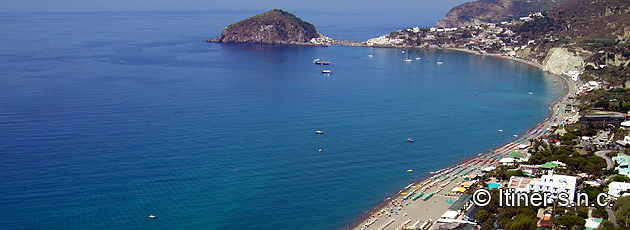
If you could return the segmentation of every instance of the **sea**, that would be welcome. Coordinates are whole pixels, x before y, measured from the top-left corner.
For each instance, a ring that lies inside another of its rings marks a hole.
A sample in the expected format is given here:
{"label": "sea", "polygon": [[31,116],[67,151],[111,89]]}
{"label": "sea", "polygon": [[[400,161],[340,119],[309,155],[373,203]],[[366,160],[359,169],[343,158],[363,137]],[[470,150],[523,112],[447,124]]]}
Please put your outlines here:
{"label": "sea", "polygon": [[[444,168],[506,144],[533,128],[550,114],[549,104],[563,93],[564,85],[553,76],[528,65],[506,59],[445,50],[413,50],[336,46],[322,47],[279,45],[205,43],[206,39],[217,37],[225,26],[261,12],[249,11],[158,11],[154,12],[78,12],[0,13],[2,37],[0,59],[0,229],[336,229],[349,227],[380,203],[412,182]],[[340,14],[307,11],[293,13],[315,24],[320,32],[335,39],[364,41],[399,29],[432,25],[394,13],[352,13]],[[321,74],[322,67],[311,62],[317,58],[330,61],[333,74]]]}

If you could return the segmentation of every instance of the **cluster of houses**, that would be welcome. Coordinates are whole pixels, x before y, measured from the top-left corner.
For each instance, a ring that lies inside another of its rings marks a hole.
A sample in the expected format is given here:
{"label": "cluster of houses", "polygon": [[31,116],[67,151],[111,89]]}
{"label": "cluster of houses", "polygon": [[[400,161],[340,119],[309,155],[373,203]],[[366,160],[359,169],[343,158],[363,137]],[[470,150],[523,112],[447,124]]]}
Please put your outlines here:
{"label": "cluster of houses", "polygon": [[[494,53],[512,56],[516,56],[516,51],[524,49],[537,41],[528,39],[519,36],[510,29],[519,24],[539,18],[545,17],[540,13],[533,13],[526,17],[523,17],[518,20],[508,22],[506,21],[499,23],[488,23],[480,25],[452,28],[421,28],[417,27],[401,30],[375,38],[370,39],[366,42],[366,46],[391,47],[436,48],[460,48],[483,53]],[[549,40],[554,38],[544,38]]]}

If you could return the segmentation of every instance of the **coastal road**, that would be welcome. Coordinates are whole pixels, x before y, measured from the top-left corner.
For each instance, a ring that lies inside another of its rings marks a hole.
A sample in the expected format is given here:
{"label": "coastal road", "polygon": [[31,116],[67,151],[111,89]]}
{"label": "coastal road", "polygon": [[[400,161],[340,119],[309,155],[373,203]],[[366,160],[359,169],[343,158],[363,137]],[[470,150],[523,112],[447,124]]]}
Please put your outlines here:
{"label": "coastal road", "polygon": [[618,224],[616,220],[616,218],[613,211],[610,207],[606,207],[606,210],[609,216],[608,220],[615,224],[615,226],[618,226]]}
{"label": "coastal road", "polygon": [[605,154],[612,152],[612,150],[602,150],[600,151],[595,152],[595,155],[599,156],[605,159],[607,164],[607,170],[612,170],[610,169],[614,168],[614,163],[612,159]]}

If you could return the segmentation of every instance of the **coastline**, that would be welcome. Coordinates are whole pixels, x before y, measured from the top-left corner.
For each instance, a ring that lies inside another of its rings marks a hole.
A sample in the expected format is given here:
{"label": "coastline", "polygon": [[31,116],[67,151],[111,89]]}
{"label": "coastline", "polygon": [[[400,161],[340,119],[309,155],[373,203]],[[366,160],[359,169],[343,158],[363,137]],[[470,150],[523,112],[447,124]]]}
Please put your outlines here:
{"label": "coastline", "polygon": [[[475,159],[493,153],[496,155],[502,155],[501,150],[509,150],[515,147],[515,143],[522,142],[526,142],[544,135],[542,131],[554,125],[554,118],[558,119],[558,114],[554,114],[554,108],[559,108],[563,100],[569,102],[567,98],[577,92],[577,85],[568,79],[561,76],[544,71],[554,77],[560,80],[564,86],[563,92],[551,102],[548,105],[549,109],[546,117],[530,129],[524,134],[517,137],[513,140],[497,148],[487,151],[469,159],[465,157],[460,162],[441,169],[440,172],[445,172],[451,169],[460,167],[471,170],[477,169],[471,166],[471,162]],[[395,194],[382,201],[349,227],[344,229],[362,230],[366,228],[362,228],[362,224],[371,219],[371,214],[375,213],[389,206],[390,202],[401,199],[404,191],[413,186],[417,186],[431,180],[432,176],[430,174],[422,177],[421,179],[413,181],[404,188],[402,188]],[[543,72],[543,64],[533,62],[518,58],[509,56],[501,56],[493,54],[485,54],[475,51],[459,48],[443,48],[441,49],[456,51],[476,55],[503,58],[532,66],[537,68]],[[400,47],[386,47],[389,48],[402,48]]]}

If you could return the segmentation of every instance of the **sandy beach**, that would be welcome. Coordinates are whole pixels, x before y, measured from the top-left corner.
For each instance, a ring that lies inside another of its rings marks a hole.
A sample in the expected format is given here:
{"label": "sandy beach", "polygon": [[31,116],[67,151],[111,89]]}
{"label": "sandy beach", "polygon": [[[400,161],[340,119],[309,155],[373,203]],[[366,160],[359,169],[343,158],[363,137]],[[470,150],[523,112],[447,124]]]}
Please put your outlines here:
{"label": "sandy beach", "polygon": [[[560,84],[564,84],[564,93],[549,105],[549,115],[536,126],[523,135],[499,148],[481,154],[471,159],[463,159],[466,161],[441,170],[436,174],[427,177],[419,181],[415,181],[395,195],[384,201],[373,209],[371,213],[356,223],[349,229],[360,230],[391,230],[398,229],[403,224],[407,223],[412,226],[415,222],[437,221],[462,194],[451,195],[451,189],[463,182],[466,175],[481,173],[484,168],[498,165],[500,159],[517,150],[519,144],[528,144],[529,140],[544,136],[552,126],[560,125],[566,120],[574,118],[574,115],[564,112],[565,106],[573,103],[573,99],[569,99],[568,95],[575,95],[579,83],[557,75],[553,75],[554,81]],[[463,49],[448,49],[472,54],[493,56],[523,63],[542,69],[541,64],[512,57],[485,54]],[[422,191],[422,196],[415,200],[411,199]],[[426,200],[423,199],[425,194],[435,194]],[[403,199],[406,195],[408,199]]]}

